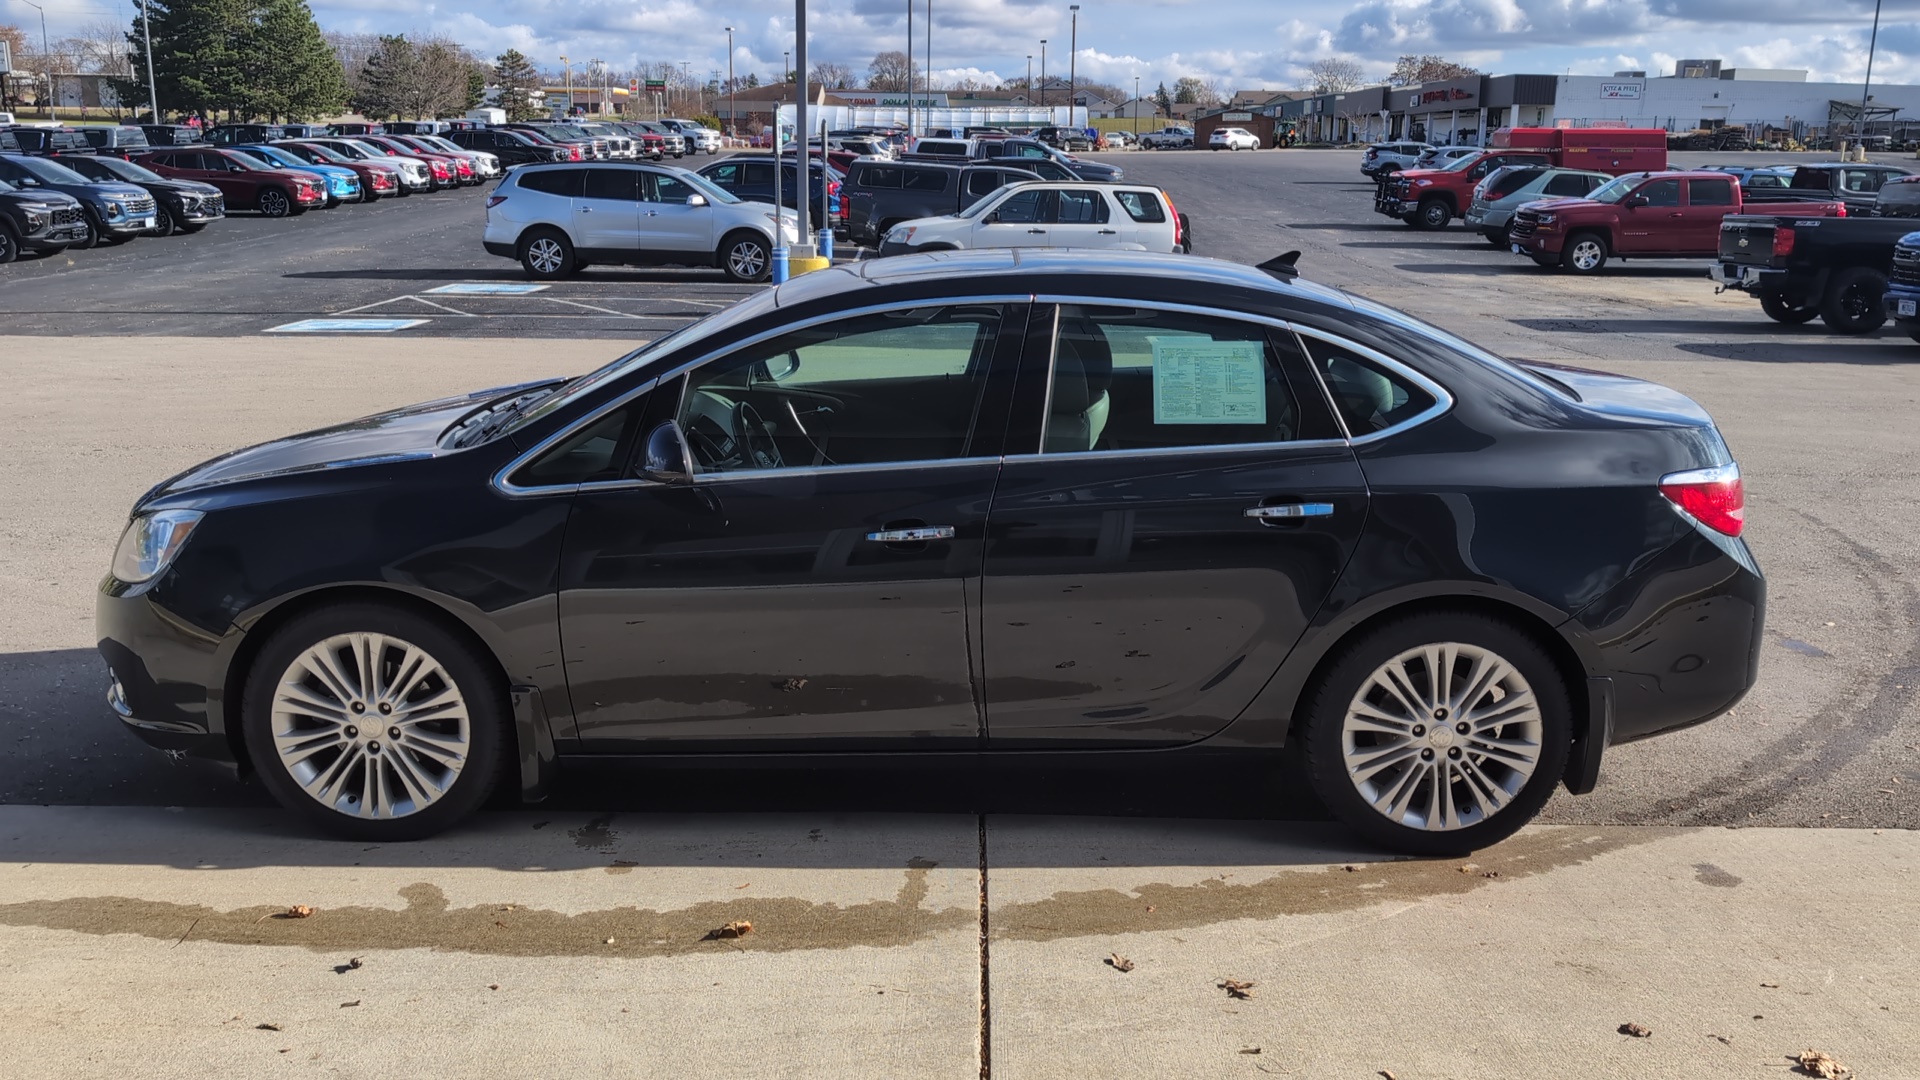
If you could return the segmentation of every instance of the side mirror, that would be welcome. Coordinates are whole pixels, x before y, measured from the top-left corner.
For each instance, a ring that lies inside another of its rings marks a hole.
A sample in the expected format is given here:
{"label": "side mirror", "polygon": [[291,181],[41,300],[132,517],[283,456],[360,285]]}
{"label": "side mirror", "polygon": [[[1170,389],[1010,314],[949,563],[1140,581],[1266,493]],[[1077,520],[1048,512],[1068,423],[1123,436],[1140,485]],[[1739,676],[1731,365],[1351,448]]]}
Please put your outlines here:
{"label": "side mirror", "polygon": [[670,485],[691,485],[694,477],[694,466],[689,446],[677,421],[669,420],[656,427],[647,437],[643,452],[640,474],[643,479]]}
{"label": "side mirror", "polygon": [[693,207],[703,207],[708,205],[708,200],[701,194],[696,193],[688,196],[686,200],[686,205]]}
{"label": "side mirror", "polygon": [[984,223],[991,224],[1001,223],[1002,219],[1000,211],[996,211],[989,212],[984,219]]}
{"label": "side mirror", "polygon": [[237,164],[229,164],[227,171],[234,173],[242,173],[247,171],[244,167]]}
{"label": "side mirror", "polygon": [[1650,198],[1640,195],[1632,195],[1623,200],[1623,205],[1630,209],[1638,208],[1650,205]]}

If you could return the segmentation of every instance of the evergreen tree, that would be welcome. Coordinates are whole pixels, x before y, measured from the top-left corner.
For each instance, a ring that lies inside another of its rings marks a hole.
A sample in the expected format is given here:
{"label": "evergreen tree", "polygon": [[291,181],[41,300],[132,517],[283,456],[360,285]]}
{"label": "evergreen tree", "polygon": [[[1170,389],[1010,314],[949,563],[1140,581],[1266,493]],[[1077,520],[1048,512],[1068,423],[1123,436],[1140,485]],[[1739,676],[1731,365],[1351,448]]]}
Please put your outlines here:
{"label": "evergreen tree", "polygon": [[365,61],[358,84],[354,89],[350,103],[355,110],[371,120],[384,120],[402,116],[417,97],[418,61],[412,45],[404,35],[381,35],[379,47]]}
{"label": "evergreen tree", "polygon": [[488,69],[477,61],[468,67],[466,91],[461,109],[462,113],[478,108],[483,104],[487,85]]}
{"label": "evergreen tree", "polygon": [[[163,106],[176,113],[225,113],[230,117],[317,116],[339,110],[346,94],[340,62],[323,37],[304,0],[148,0],[152,21],[153,79]],[[121,100],[144,100],[146,83],[145,28],[137,11],[127,42],[132,74]]]}
{"label": "evergreen tree", "polygon": [[254,33],[252,97],[247,112],[273,120],[314,118],[338,113],[346,103],[347,91],[341,62],[320,31],[305,0],[262,0]]}
{"label": "evergreen tree", "polygon": [[495,105],[504,110],[510,122],[522,122],[540,117],[546,112],[534,96],[540,85],[538,74],[531,62],[520,52],[511,49],[496,58],[492,79],[498,90],[498,95]]}
{"label": "evergreen tree", "polygon": [[1173,100],[1166,85],[1163,80],[1153,96],[1160,114],[1164,116],[1171,116]]}

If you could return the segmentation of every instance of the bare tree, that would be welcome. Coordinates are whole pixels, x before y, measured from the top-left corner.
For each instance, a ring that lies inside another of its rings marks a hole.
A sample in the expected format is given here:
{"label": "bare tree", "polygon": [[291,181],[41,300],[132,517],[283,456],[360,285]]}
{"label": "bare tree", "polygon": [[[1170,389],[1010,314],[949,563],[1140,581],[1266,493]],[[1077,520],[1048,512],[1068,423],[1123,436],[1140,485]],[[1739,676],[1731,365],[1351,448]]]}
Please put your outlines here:
{"label": "bare tree", "polygon": [[1440,81],[1482,74],[1478,69],[1447,60],[1435,54],[1410,55],[1400,55],[1389,78],[1392,86],[1407,86],[1432,81]]}
{"label": "bare tree", "polygon": [[868,77],[868,88],[879,91],[906,92],[916,88],[919,82],[920,70],[917,64],[913,64],[903,51],[894,50],[877,53],[870,63]]}
{"label": "bare tree", "polygon": [[1359,88],[1365,81],[1365,74],[1360,64],[1352,59],[1341,57],[1327,57],[1314,62],[1308,69],[1311,78],[1310,89],[1317,94],[1342,93]]}
{"label": "bare tree", "polygon": [[811,84],[832,89],[846,88],[852,86],[854,81],[854,74],[851,69],[841,63],[823,62],[814,65],[808,77]]}

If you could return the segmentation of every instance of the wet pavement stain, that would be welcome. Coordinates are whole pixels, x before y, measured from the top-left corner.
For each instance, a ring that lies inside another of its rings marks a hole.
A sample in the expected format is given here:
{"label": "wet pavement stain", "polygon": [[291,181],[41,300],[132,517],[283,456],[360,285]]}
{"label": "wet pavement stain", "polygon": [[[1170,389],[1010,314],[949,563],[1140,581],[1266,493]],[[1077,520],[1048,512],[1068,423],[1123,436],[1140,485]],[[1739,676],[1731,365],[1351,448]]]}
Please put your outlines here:
{"label": "wet pavement stain", "polygon": [[[505,901],[453,909],[439,887],[423,881],[400,889],[404,910],[360,906],[324,909],[303,920],[272,919],[284,905],[258,906],[229,911],[129,897],[81,897],[0,905],[0,926],[37,927],[97,935],[132,934],[174,942],[191,926],[193,942],[294,946],[323,951],[421,948],[486,955],[643,957],[681,955],[727,948],[772,952],[909,945],[951,931],[979,929],[977,908],[925,909],[933,860],[909,859],[896,897],[843,907],[794,897],[714,900],[664,912],[627,906],[569,915]],[[1537,831],[1466,859],[1404,860],[1336,867],[1282,870],[1261,881],[1238,885],[1217,877],[1190,886],[1151,882],[1127,891],[1111,889],[1070,892],[992,909],[991,938],[1036,941],[1195,927],[1240,919],[1328,913],[1462,894],[1560,869],[1687,831],[1661,827],[1611,829],[1603,836],[1578,826]],[[753,923],[752,936],[723,942],[703,941],[714,929],[739,920]]]}
{"label": "wet pavement stain", "polygon": [[577,847],[586,850],[612,851],[616,844],[619,836],[610,829],[614,815],[609,813],[596,817],[580,828],[569,830],[569,835]]}
{"label": "wet pavement stain", "polygon": [[1269,919],[1292,915],[1333,913],[1375,905],[1457,895],[1586,862],[1598,856],[1685,833],[1673,828],[1611,829],[1603,836],[1576,826],[1530,833],[1464,859],[1406,860],[1355,865],[1351,871],[1289,870],[1250,884],[1235,884],[1216,878],[1185,886],[1157,883],[1138,886],[1131,893],[1109,890],[1057,893],[1048,899],[996,908],[990,917],[993,939],[1033,941],[1196,927],[1239,919]]}
{"label": "wet pavement stain", "polygon": [[1710,863],[1694,864],[1696,881],[1704,885],[1715,887],[1735,887],[1741,884],[1744,879]]}

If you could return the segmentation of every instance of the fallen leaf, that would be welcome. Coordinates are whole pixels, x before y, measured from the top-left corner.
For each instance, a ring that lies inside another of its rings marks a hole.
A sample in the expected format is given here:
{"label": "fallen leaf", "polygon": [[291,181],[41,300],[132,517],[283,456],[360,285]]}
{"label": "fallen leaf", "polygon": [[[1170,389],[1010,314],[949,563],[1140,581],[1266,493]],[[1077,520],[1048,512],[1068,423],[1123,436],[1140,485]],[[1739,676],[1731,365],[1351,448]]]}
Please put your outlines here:
{"label": "fallen leaf", "polygon": [[1779,984],[1763,982],[1759,985],[1763,988],[1779,988]]}
{"label": "fallen leaf", "polygon": [[500,984],[494,983],[496,984],[489,984],[488,987],[489,990],[496,991],[500,989]]}
{"label": "fallen leaf", "polygon": [[1149,913],[1154,913],[1156,910],[1156,905],[1147,905],[1145,910]]}
{"label": "fallen leaf", "polygon": [[494,925],[498,928],[506,928],[507,924],[499,920],[495,920]]}
{"label": "fallen leaf", "polygon": [[1106,962],[1118,971],[1125,973],[1134,970],[1136,964],[1131,960],[1115,952],[1110,955]]}
{"label": "fallen leaf", "polygon": [[1714,1039],[1730,1047],[1732,1044],[1732,1039],[1726,1036],[1715,1034],[1709,1034],[1709,1037]]}
{"label": "fallen leaf", "polygon": [[750,921],[740,920],[730,922],[719,928],[710,931],[702,940],[736,939],[747,935],[753,932],[753,927]]}
{"label": "fallen leaf", "polygon": [[743,883],[734,887],[737,891],[749,887],[751,883],[747,882],[748,883]]}
{"label": "fallen leaf", "polygon": [[1257,1055],[1263,1052],[1261,1047],[1254,1047],[1250,1048],[1243,1048],[1238,1051],[1239,1054],[1248,1055]]}
{"label": "fallen leaf", "polygon": [[1489,879],[1495,879],[1500,877],[1501,875],[1499,871],[1487,871],[1480,874],[1481,877]]}
{"label": "fallen leaf", "polygon": [[346,966],[350,969],[356,970],[360,969],[364,966],[362,957],[353,957],[348,961]]}
{"label": "fallen leaf", "polygon": [[263,1022],[256,1025],[256,1030],[264,1030],[278,1032],[284,1030],[279,1024],[267,1022]]}
{"label": "fallen leaf", "polygon": [[1232,979],[1224,979],[1216,985],[1227,992],[1230,998],[1240,1000],[1246,1000],[1252,997],[1252,990],[1257,984],[1252,981],[1240,981]]}
{"label": "fallen leaf", "polygon": [[512,911],[516,909],[518,905],[509,904],[497,909],[501,911]]}
{"label": "fallen leaf", "polygon": [[1844,1065],[1826,1053],[1811,1049],[1806,1049],[1793,1059],[1803,1074],[1828,1080],[1833,1080],[1848,1075],[1851,1071]]}
{"label": "fallen leaf", "polygon": [[354,1000],[352,1001],[344,1002],[338,1007],[343,1008],[356,1007],[361,1005],[361,1000]]}
{"label": "fallen leaf", "polygon": [[1347,864],[1342,867],[1343,871],[1351,873],[1358,872],[1358,867],[1351,864]]}
{"label": "fallen leaf", "polygon": [[308,905],[302,904],[295,904],[287,911],[286,916],[297,919],[304,919],[310,917],[315,913],[315,909]]}
{"label": "fallen leaf", "polygon": [[1648,1038],[1653,1034],[1652,1030],[1636,1023],[1628,1022],[1621,1025],[1617,1029],[1619,1033],[1637,1038]]}
{"label": "fallen leaf", "polygon": [[803,677],[790,677],[784,683],[782,687],[783,691],[790,692],[797,691],[804,688],[808,684],[809,680]]}
{"label": "fallen leaf", "polygon": [[1379,1070],[1379,1075],[1385,1079],[1383,1080],[1397,1080],[1397,1078],[1391,1070]]}

